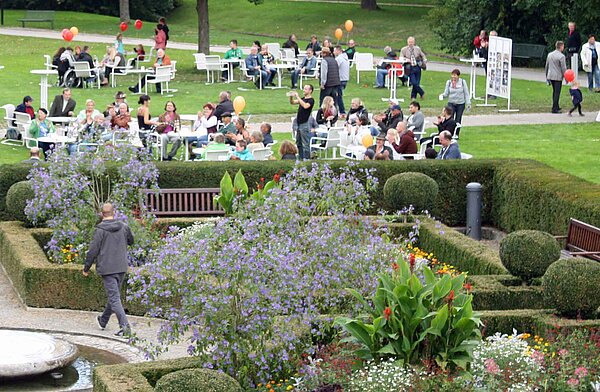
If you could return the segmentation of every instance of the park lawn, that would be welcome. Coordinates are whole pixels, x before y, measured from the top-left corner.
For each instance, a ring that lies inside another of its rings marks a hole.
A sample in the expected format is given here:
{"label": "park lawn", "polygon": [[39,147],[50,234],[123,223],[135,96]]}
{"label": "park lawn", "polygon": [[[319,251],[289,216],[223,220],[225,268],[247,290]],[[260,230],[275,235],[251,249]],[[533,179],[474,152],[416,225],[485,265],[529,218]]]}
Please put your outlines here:
{"label": "park lawn", "polygon": [[[295,113],[295,107],[291,106],[286,95],[287,89],[257,91],[251,82],[226,84],[205,85],[206,72],[196,71],[192,51],[176,50],[168,50],[171,60],[177,60],[177,76],[170,86],[179,90],[173,97],[157,95],[149,85],[152,113],[156,115],[160,112],[168,99],[175,100],[179,113],[195,113],[207,102],[216,102],[220,90],[230,90],[233,96],[242,95],[247,103],[244,114],[273,114],[286,115]],[[4,55],[0,62],[6,68],[0,71],[0,105],[7,103],[19,104],[25,95],[31,95],[34,99],[34,106],[39,108],[39,77],[28,73],[32,69],[43,68],[43,54],[52,54],[64,41],[23,37],[0,36],[0,42]],[[548,112],[550,107],[551,88],[544,83],[521,80],[513,80],[513,98],[511,106],[525,112]],[[361,73],[361,84],[356,84],[356,72],[351,70],[351,79],[345,92],[345,100],[347,108],[352,97],[360,97],[370,112],[377,112],[383,110],[387,104],[381,100],[390,96],[387,89],[373,89],[375,72]],[[75,89],[74,98],[78,103],[77,109],[81,110],[86,99],[91,98],[95,100],[99,108],[104,109],[105,105],[112,102],[115,93],[119,90],[127,92],[127,87],[137,82],[137,75],[117,77],[118,88],[104,87],[100,89]],[[422,85],[426,92],[426,99],[421,101],[424,113],[429,116],[440,113],[443,103],[436,98],[442,91],[448,77],[446,73],[424,71]],[[584,89],[584,108],[594,108],[600,106],[600,94],[591,94]],[[91,53],[101,57],[105,49],[105,44],[91,42]],[[398,97],[404,99],[403,107],[407,106],[410,99],[410,89],[399,87]],[[474,106],[471,114],[497,113],[497,108],[480,108]],[[565,87],[562,97],[562,105],[565,109],[569,107],[569,95]],[[484,76],[479,76],[478,81],[478,95],[484,95]],[[49,90],[49,104],[53,96],[60,93],[62,89],[52,86]],[[290,83],[289,73],[284,74],[283,86],[289,87]],[[130,104],[135,106],[138,98],[130,94],[129,99]],[[497,99],[500,108],[506,107],[506,99]],[[76,42],[80,45],[87,44],[83,42]],[[314,79],[313,85],[318,86]],[[501,115],[498,119],[501,124]]]}
{"label": "park lawn", "polygon": [[[385,7],[378,11],[366,11],[361,9],[358,3],[346,4],[321,3],[269,0],[257,6],[245,0],[209,1],[209,11],[211,38],[211,44],[226,44],[232,39],[238,39],[241,45],[248,46],[257,39],[263,42],[273,41],[283,43],[291,33],[295,33],[299,39],[301,47],[306,45],[311,34],[334,37],[335,28],[342,27],[346,19],[354,20],[354,27],[349,36],[356,40],[358,46],[367,46],[380,49],[375,54],[382,55],[384,46],[389,45],[395,48],[404,46],[408,35],[414,35],[421,46],[430,53],[440,52],[438,39],[433,34],[424,19],[431,7]],[[94,14],[57,11],[55,25],[56,30],[77,26],[80,32],[115,35],[120,31],[118,18]],[[168,16],[170,40],[184,42],[197,42],[197,23],[196,0],[183,0],[180,6]],[[131,25],[125,33],[126,37],[152,38],[154,29],[155,21],[145,21],[142,28],[139,32]],[[18,19],[23,17],[24,12],[20,10],[5,10],[5,26],[22,26]],[[48,23],[28,24],[33,27],[47,28]],[[432,0],[417,0],[413,3],[430,2]],[[343,43],[348,39],[344,33]]]}

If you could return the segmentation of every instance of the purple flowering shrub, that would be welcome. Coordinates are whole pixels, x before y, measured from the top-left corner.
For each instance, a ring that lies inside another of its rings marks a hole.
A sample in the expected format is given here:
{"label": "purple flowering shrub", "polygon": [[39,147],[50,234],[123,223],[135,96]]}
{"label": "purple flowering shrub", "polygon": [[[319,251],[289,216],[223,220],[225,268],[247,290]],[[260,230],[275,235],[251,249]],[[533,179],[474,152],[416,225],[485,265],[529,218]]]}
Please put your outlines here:
{"label": "purple flowering shrub", "polygon": [[[35,224],[45,222],[47,226],[53,230],[52,237],[46,247],[50,261],[60,263],[66,261],[83,262],[94,228],[99,218],[97,213],[103,203],[110,201],[115,205],[117,212],[116,219],[128,222],[134,233],[136,240],[131,252],[135,265],[144,258],[148,246],[156,241],[155,235],[149,232],[154,218],[146,213],[139,222],[133,217],[141,204],[140,188],[157,188],[158,171],[148,155],[130,146],[121,146],[101,149],[97,154],[88,153],[70,156],[61,149],[51,156],[49,165],[33,167],[28,177],[31,182],[35,197],[27,203],[25,214]],[[65,259],[66,249],[72,257]]]}
{"label": "purple flowering shrub", "polygon": [[351,301],[343,288],[352,286],[365,295],[374,293],[377,280],[375,276],[399,256],[399,248],[389,243],[384,229],[375,229],[371,218],[360,216],[369,206],[366,186],[376,186],[370,170],[359,171],[360,180],[347,169],[335,174],[329,167],[314,165],[310,168],[297,167],[281,179],[283,186],[273,188],[262,201],[247,198],[232,215],[217,222],[212,233],[196,236],[190,241],[190,235],[169,234],[151,256],[152,261],[135,271],[130,280],[130,297],[141,302],[149,308],[150,315],[165,318],[156,343],[138,342],[152,357],[177,341],[189,339],[189,353],[198,357],[204,366],[225,371],[247,387],[292,374],[293,358],[311,349],[311,336],[321,314],[347,310]]}

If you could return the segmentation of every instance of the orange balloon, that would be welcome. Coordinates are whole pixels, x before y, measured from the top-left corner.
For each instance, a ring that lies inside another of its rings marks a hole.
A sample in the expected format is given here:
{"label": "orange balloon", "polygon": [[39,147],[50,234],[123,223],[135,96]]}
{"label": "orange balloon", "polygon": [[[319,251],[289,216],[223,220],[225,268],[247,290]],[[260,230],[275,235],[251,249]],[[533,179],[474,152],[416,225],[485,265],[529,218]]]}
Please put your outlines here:
{"label": "orange balloon", "polygon": [[362,139],[362,143],[365,148],[367,148],[373,145],[373,136],[369,134],[365,134]]}
{"label": "orange balloon", "polygon": [[236,96],[233,102],[234,109],[237,116],[241,112],[242,112],[246,105],[246,101],[245,101],[244,97],[240,96]]}
{"label": "orange balloon", "polygon": [[343,32],[341,28],[337,28],[335,31],[335,36],[339,41],[342,38],[343,34]]}
{"label": "orange balloon", "polygon": [[353,28],[353,24],[352,20],[346,20],[345,24],[345,28],[347,32],[350,32]]}
{"label": "orange balloon", "polygon": [[71,33],[72,32],[74,37],[76,37],[78,35],[79,31],[77,27],[74,26],[70,28]]}

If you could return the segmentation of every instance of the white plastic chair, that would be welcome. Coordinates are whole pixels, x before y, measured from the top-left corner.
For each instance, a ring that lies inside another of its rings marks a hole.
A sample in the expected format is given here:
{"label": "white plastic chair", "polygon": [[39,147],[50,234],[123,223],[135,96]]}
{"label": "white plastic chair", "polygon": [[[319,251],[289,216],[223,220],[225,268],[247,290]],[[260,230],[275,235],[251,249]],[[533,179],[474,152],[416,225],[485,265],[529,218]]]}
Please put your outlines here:
{"label": "white plastic chair", "polygon": [[6,104],[0,107],[5,111],[5,113],[4,119],[7,123],[7,126],[10,127],[14,126],[14,115],[15,105],[11,104]]}
{"label": "white plastic chair", "polygon": [[153,132],[148,135],[148,137],[147,141],[149,146],[154,150],[153,152],[154,154],[158,153],[159,158],[156,158],[163,162],[162,149],[163,145],[161,135],[155,132]]}
{"label": "white plastic chair", "polygon": [[[172,74],[172,68],[169,64],[168,66],[160,66],[155,68],[155,73],[146,76],[145,94],[147,94],[147,88],[148,84],[158,84],[167,83],[171,80]],[[161,96],[165,91],[165,89],[161,88]]]}
{"label": "white plastic chair", "polygon": [[271,148],[267,147],[263,148],[258,148],[253,150],[252,153],[255,159],[255,160],[259,161],[268,160],[271,155],[273,155]]}
{"label": "white plastic chair", "polygon": [[268,50],[270,54],[271,53],[275,59],[276,60],[280,59],[281,54],[280,51],[281,47],[279,43],[266,43],[264,44],[268,46]]}
{"label": "white plastic chair", "polygon": [[253,82],[255,82],[257,77],[259,81],[259,90],[262,90],[263,83],[262,82],[262,73],[260,72],[254,74],[250,74],[245,62],[241,62],[240,66],[240,70],[243,72],[244,76],[245,77],[249,79],[251,78]]}
{"label": "white plastic chair", "polygon": [[90,64],[85,61],[77,61],[73,63],[74,65],[74,69],[76,77],[81,79],[84,88],[87,86],[89,81],[92,83],[96,83],[98,89],[100,89],[100,82],[99,73],[97,69],[90,68]]}
{"label": "white plastic chair", "polygon": [[[133,61],[137,58],[134,57],[129,59],[128,59],[125,66],[117,66],[112,68],[111,71],[110,75],[111,83],[111,87],[115,88],[116,86],[116,79],[115,81],[116,76],[125,76],[127,75],[129,70],[133,69],[133,64],[132,66]],[[120,70],[123,72],[115,72],[115,70]]]}
{"label": "white plastic chair", "polygon": [[226,150],[220,150],[206,151],[204,160],[209,161],[219,161],[228,160],[229,158],[230,150],[228,149]]}
{"label": "white plastic chair", "polygon": [[303,74],[299,74],[300,78],[299,83],[299,87],[301,91],[303,88],[303,80],[305,79],[314,78],[318,78],[319,76],[319,69],[320,65],[318,61],[315,67],[311,72]]}
{"label": "white plastic chair", "polygon": [[207,67],[207,63],[206,56],[204,53],[194,53],[195,63],[197,70],[201,71],[205,71],[207,75],[207,82],[209,79],[209,71]]}
{"label": "white plastic chair", "polygon": [[209,74],[212,77],[208,78],[207,83],[211,84],[215,83],[214,72],[218,72],[218,77],[221,77],[221,72],[228,70],[227,64],[222,64],[220,56],[216,55],[205,55],[207,71],[207,78]]}
{"label": "white plastic chair", "polygon": [[174,80],[177,71],[176,67],[177,61],[172,59],[171,64],[171,75],[170,80],[166,81],[165,83],[165,87],[164,91],[161,90],[162,92],[167,93],[174,93],[178,91],[177,89],[170,89],[169,86],[169,81],[170,81]]}
{"label": "white plastic chair", "polygon": [[30,132],[30,126],[31,122],[27,125],[22,125],[23,132],[22,133],[23,145],[27,148],[35,147],[39,147],[38,140],[32,137],[31,133]]}
{"label": "white plastic chair", "polygon": [[311,138],[310,142],[310,146],[311,150],[314,149],[324,152],[325,158],[327,158],[327,151],[332,149],[332,159],[337,159],[337,150],[340,143],[340,132],[346,129],[342,127],[332,127],[327,130],[320,128],[317,130],[317,134],[320,133],[325,133],[328,135],[326,137],[316,136]]}
{"label": "white plastic chair", "polygon": [[376,74],[376,69],[373,63],[373,53],[355,53],[354,59],[355,67],[357,74],[357,83],[360,84],[360,72],[363,71],[363,72],[374,71]]}

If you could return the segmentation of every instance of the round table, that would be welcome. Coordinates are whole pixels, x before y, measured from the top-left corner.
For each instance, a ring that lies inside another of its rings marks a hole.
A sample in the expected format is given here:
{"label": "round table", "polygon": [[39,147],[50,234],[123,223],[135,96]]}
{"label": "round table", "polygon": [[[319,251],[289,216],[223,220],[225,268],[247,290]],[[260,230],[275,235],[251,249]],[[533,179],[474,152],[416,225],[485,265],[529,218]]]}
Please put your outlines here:
{"label": "round table", "polygon": [[49,136],[40,137],[36,140],[39,142],[58,144],[63,144],[72,143],[76,142],[76,139],[71,137],[54,134],[53,134]]}
{"label": "round table", "polygon": [[228,68],[228,81],[226,82],[230,83],[234,81],[233,74],[234,68],[234,64],[240,64],[245,60],[241,59],[235,58],[230,58],[228,59],[223,59],[220,61],[224,64],[227,64]]}
{"label": "round table", "polygon": [[[403,99],[397,100],[397,77],[404,76],[404,71],[402,68],[402,75],[399,75],[400,69],[391,66],[388,71],[389,73],[389,83],[390,95],[389,99],[382,98],[382,101],[386,101],[393,100],[403,101]],[[395,60],[389,59],[382,59],[381,62],[391,64],[402,64],[410,62],[403,58],[400,58]]]}
{"label": "round table", "polygon": [[127,70],[127,74],[138,74],[138,85],[137,92],[132,94],[137,95],[141,95],[147,93],[147,90],[144,92],[141,91],[142,87],[141,85],[142,83],[142,78],[144,78],[150,74],[154,73],[154,72],[153,68],[141,68],[139,69],[133,69]]}
{"label": "round table", "polygon": [[44,69],[42,70],[31,70],[30,72],[31,74],[40,75],[41,79],[40,86],[40,107],[48,109],[48,75],[58,75],[58,70],[50,70]]}
{"label": "round table", "polygon": [[476,100],[482,100],[483,98],[476,97],[476,74],[477,66],[482,63],[486,62],[486,59],[479,57],[474,57],[470,59],[460,58],[460,62],[471,63],[470,78],[470,98]]}

